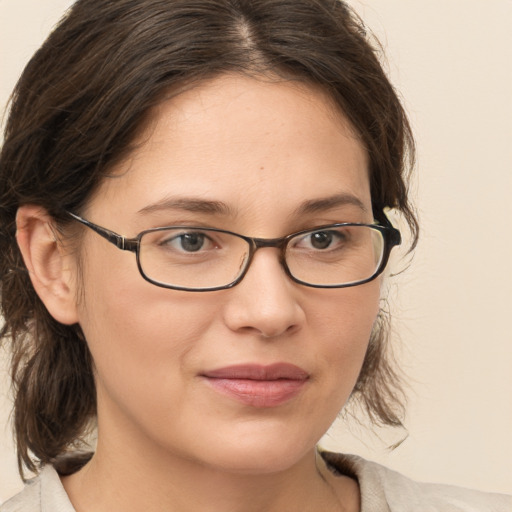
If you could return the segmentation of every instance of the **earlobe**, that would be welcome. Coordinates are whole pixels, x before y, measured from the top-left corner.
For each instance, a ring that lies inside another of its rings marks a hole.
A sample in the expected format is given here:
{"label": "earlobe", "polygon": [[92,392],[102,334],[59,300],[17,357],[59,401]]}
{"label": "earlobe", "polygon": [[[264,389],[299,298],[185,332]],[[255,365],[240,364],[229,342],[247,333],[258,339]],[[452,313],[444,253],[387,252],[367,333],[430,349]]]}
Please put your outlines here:
{"label": "earlobe", "polygon": [[16,238],[31,280],[36,292],[50,313],[58,322],[70,325],[78,321],[74,280],[70,265],[70,255],[65,252],[55,233],[54,221],[44,208],[33,205],[24,205],[18,209],[16,220]]}

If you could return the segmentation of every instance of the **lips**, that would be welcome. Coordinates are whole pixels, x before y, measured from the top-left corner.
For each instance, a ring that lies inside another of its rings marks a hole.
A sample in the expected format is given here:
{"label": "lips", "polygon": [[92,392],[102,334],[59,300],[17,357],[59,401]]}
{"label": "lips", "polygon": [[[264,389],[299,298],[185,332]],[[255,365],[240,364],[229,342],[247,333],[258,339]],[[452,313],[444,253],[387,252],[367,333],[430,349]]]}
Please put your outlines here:
{"label": "lips", "polygon": [[254,407],[275,407],[283,404],[300,394],[309,378],[309,373],[297,366],[286,363],[278,363],[267,366],[251,364],[230,366],[204,372],[202,376],[212,388],[220,393],[246,405]]}

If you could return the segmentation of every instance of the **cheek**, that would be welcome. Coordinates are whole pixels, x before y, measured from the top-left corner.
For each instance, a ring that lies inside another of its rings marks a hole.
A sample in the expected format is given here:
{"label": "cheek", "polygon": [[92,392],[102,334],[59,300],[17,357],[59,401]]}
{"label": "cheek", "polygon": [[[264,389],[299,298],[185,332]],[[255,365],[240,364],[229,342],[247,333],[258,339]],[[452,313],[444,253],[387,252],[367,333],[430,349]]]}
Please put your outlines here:
{"label": "cheek", "polygon": [[378,280],[357,287],[337,290],[330,297],[326,296],[323,300],[318,300],[318,304],[323,304],[323,314],[310,315],[317,320],[312,327],[312,331],[317,333],[317,357],[321,366],[325,368],[326,381],[333,391],[333,398],[337,399],[342,406],[348,398],[357,380],[366,352],[371,334],[379,309],[380,294]]}
{"label": "cheek", "polygon": [[[324,295],[315,297],[312,305],[315,311],[311,310],[309,315],[312,331],[316,330],[327,333],[327,338],[333,340],[338,339],[340,345],[356,349],[367,342],[372,328],[379,311],[380,289],[377,280],[363,285],[349,288],[323,291]],[[333,348],[338,344],[334,343]]]}
{"label": "cheek", "polygon": [[[163,403],[155,404],[159,389],[172,393],[173,400],[181,400],[185,398],[181,388],[186,378],[184,368],[189,368],[199,338],[208,331],[215,315],[213,309],[197,307],[192,304],[196,296],[159,288],[143,280],[137,270],[134,256],[125,260],[123,253],[118,252],[101,259],[89,256],[88,269],[84,269],[83,290],[83,300],[79,308],[80,322],[94,361],[98,392],[111,403],[123,407],[141,407],[147,412],[160,410]],[[116,265],[98,265],[99,261],[113,261]]]}
{"label": "cheek", "polygon": [[85,259],[82,281],[83,299],[79,305],[80,322],[93,349],[95,344],[99,350],[110,346],[114,351],[118,345],[122,345],[124,356],[128,357],[131,353],[148,356],[149,345],[157,352],[182,341],[186,344],[208,320],[205,316],[199,314],[200,309],[189,306],[191,298],[184,293],[158,287],[144,280],[137,268],[135,255],[130,252],[123,252],[99,239],[94,241],[98,243],[90,243]]}

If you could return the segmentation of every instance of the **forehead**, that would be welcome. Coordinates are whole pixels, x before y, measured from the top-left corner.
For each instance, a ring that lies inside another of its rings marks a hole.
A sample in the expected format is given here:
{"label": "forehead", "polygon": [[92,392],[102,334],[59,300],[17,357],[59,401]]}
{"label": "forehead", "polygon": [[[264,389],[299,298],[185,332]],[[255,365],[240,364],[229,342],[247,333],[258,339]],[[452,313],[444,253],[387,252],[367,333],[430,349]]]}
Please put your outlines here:
{"label": "forehead", "polygon": [[264,80],[235,75],[226,75],[187,90],[164,101],[154,110],[132,153],[114,169],[115,178],[106,180],[91,203],[130,215],[141,210],[148,212],[153,204],[186,197],[222,202],[234,216],[246,214],[269,218],[273,215],[288,215],[304,202],[335,195],[354,196],[371,213],[366,151],[351,126],[329,97],[320,90],[297,82]]}

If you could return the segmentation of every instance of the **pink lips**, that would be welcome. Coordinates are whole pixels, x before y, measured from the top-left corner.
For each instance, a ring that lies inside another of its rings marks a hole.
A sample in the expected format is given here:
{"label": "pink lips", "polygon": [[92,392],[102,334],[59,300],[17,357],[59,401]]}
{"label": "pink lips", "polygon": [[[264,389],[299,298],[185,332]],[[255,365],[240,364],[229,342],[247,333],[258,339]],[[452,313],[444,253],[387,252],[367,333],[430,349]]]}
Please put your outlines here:
{"label": "pink lips", "polygon": [[274,407],[283,404],[299,394],[310,376],[306,371],[294,365],[286,363],[278,363],[266,366],[252,364],[231,366],[205,372],[202,375],[213,388],[221,393],[245,404],[255,407]]}

